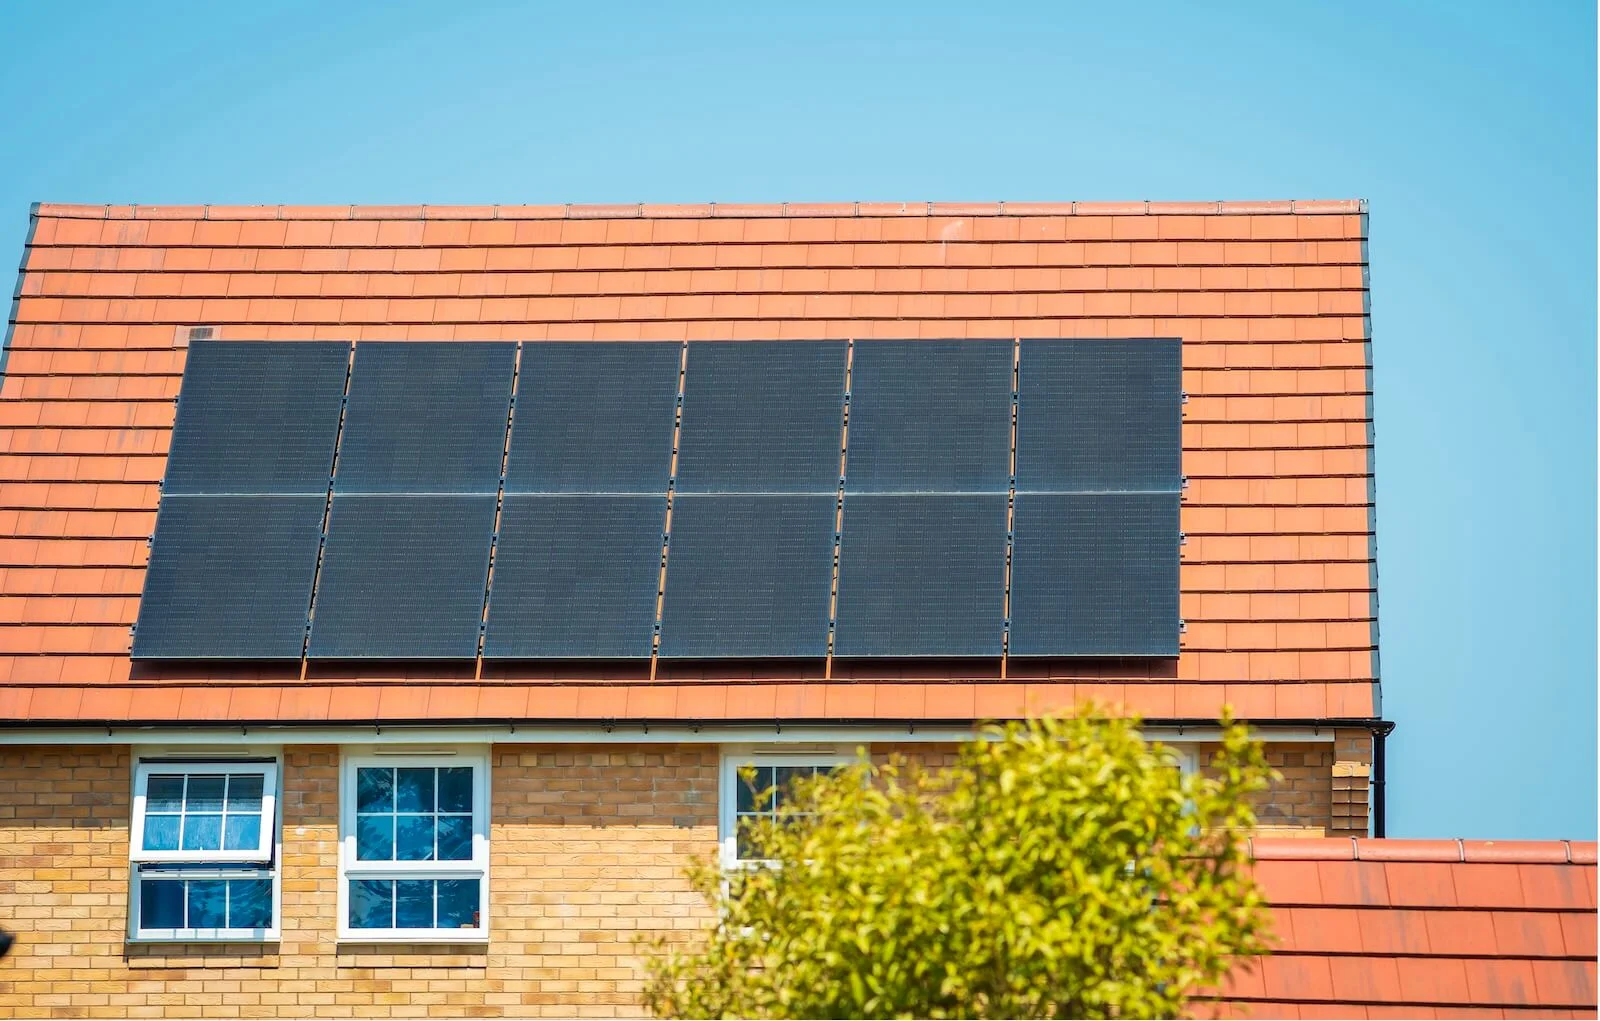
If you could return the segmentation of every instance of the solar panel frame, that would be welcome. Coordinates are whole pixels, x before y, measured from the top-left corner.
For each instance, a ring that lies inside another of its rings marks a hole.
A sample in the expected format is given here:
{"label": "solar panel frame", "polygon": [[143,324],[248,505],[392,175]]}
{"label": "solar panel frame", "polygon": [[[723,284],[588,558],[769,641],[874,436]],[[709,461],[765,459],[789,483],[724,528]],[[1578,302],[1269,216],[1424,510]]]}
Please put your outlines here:
{"label": "solar panel frame", "polygon": [[679,493],[838,493],[848,346],[844,341],[692,341],[688,343],[676,484]]}
{"label": "solar panel frame", "polygon": [[821,658],[826,657],[837,501],[837,493],[824,495],[680,495],[674,497],[661,624],[660,656],[666,658],[718,659],[723,658]]}
{"label": "solar panel frame", "polygon": [[1181,487],[1181,341],[1169,338],[1022,340],[1019,362],[1017,438],[1017,489],[1032,492],[1150,491],[1177,492]]}
{"label": "solar panel frame", "polygon": [[499,659],[608,659],[649,658],[652,651],[666,507],[666,496],[506,495],[502,509],[490,588],[484,657]]}
{"label": "solar panel frame", "polygon": [[851,493],[943,492],[1008,492],[1010,482],[1011,418],[1014,350],[1010,340],[865,340],[854,343],[845,490]]}
{"label": "solar panel frame", "polygon": [[303,648],[327,495],[226,496],[170,494],[161,499],[130,655],[134,660],[298,660]]}
{"label": "solar panel frame", "polygon": [[843,510],[834,651],[838,657],[999,657],[1003,652],[1007,497],[1003,494],[956,495],[944,494],[889,495],[877,494],[846,494]]}
{"label": "solar panel frame", "polygon": [[1107,657],[1176,657],[1179,652],[1179,493],[1024,494],[1018,493],[1015,503],[1009,651],[1014,656]]}
{"label": "solar panel frame", "polygon": [[516,344],[508,342],[364,342],[357,343],[334,479],[336,494],[463,493],[495,493],[499,490],[511,403]]}
{"label": "solar panel frame", "polygon": [[474,659],[477,654],[497,502],[494,495],[334,495],[322,565],[313,606],[308,657],[324,659]]}
{"label": "solar panel frame", "polygon": [[331,473],[350,356],[349,342],[194,341],[188,348],[162,487],[165,494],[326,494]]}
{"label": "solar panel frame", "polygon": [[510,442],[505,489],[507,493],[632,493],[665,494],[671,475],[672,449],[683,344],[672,342],[545,342],[524,344],[518,379],[518,392]]}

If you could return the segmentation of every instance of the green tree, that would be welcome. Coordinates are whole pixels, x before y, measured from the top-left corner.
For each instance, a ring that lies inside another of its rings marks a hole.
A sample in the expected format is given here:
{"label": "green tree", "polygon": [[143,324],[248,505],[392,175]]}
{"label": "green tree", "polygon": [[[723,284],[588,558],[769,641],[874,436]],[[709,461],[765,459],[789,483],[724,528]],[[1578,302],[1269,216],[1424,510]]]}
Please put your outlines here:
{"label": "green tree", "polygon": [[1143,740],[1134,721],[1085,713],[1007,724],[962,747],[955,765],[931,771],[901,758],[877,766],[864,759],[794,786],[770,822],[758,822],[748,836],[769,864],[735,871],[704,862],[690,876],[716,909],[716,921],[688,944],[657,943],[645,1000],[659,1015],[687,1017],[864,1018],[890,1017],[1131,1018],[1180,1016],[1195,988],[1217,984],[1239,957],[1264,952],[1267,917],[1247,871],[1244,837],[1255,822],[1250,800],[1272,777],[1258,742],[1230,725],[1207,774],[1182,776],[1166,748]]}

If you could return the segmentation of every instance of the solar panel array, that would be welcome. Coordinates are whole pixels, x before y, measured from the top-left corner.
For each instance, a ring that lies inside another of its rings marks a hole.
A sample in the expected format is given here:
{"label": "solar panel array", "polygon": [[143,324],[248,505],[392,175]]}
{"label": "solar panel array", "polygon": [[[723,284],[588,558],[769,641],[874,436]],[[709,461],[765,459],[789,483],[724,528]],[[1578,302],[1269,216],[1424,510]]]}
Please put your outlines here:
{"label": "solar panel array", "polygon": [[1176,655],[1181,347],[1175,339],[569,343],[197,342],[191,343],[133,649],[135,659],[559,659],[1083,656]]}

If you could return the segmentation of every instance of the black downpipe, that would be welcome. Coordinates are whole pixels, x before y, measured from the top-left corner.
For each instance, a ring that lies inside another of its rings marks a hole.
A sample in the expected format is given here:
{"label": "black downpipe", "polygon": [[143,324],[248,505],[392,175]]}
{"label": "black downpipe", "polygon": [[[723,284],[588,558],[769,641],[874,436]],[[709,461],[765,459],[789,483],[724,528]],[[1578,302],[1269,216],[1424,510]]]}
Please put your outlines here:
{"label": "black downpipe", "polygon": [[1373,786],[1373,837],[1383,839],[1386,835],[1386,762],[1385,745],[1387,736],[1393,731],[1395,724],[1391,722],[1385,722],[1373,728],[1372,733],[1374,741]]}

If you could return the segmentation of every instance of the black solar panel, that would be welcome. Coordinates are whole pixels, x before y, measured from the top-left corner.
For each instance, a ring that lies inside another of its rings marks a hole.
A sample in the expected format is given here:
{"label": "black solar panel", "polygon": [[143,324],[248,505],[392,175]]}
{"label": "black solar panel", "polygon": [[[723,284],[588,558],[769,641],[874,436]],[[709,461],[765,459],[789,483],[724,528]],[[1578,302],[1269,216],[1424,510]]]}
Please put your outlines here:
{"label": "black solar panel", "polygon": [[1003,495],[959,496],[910,496],[847,495],[844,506],[835,646],[835,654],[842,657],[1000,656],[1002,650],[1007,497]]}
{"label": "black solar panel", "polygon": [[826,656],[836,496],[691,496],[679,495],[674,501],[662,623],[661,656],[683,658],[778,657],[822,657]]}
{"label": "black solar panel", "polygon": [[474,658],[476,654],[496,508],[495,496],[336,496],[333,502],[323,563],[314,608],[308,655],[325,658],[389,658],[393,659]]}
{"label": "black solar panel", "polygon": [[203,496],[170,494],[162,498],[132,649],[134,659],[298,659],[302,650],[327,496]]}
{"label": "black solar panel", "polygon": [[690,493],[837,492],[838,485],[847,346],[841,341],[759,341],[755,342],[690,342],[686,367],[677,490]]}
{"label": "black solar panel", "polygon": [[364,342],[357,344],[350,381],[348,406],[338,456],[334,491],[341,493],[396,493],[497,492],[505,446],[516,345],[496,342],[457,343]]}
{"label": "black solar panel", "polygon": [[516,414],[512,431],[506,486],[508,492],[665,494],[670,472],[682,345],[671,343],[601,343],[563,342],[525,344],[520,367]]}
{"label": "black solar panel", "polygon": [[1015,511],[1010,652],[1019,656],[1177,656],[1179,649],[1179,496],[1175,493],[1150,494],[1038,495],[1018,494]]}
{"label": "black solar panel", "polygon": [[1013,347],[1009,341],[973,340],[932,340],[928,341],[862,341],[855,344],[852,369],[846,486],[849,492],[1005,492],[1009,489]]}
{"label": "black solar panel", "polygon": [[503,506],[491,588],[485,656],[499,658],[646,658],[651,655],[666,503],[665,496],[507,496]]}
{"label": "black solar panel", "polygon": [[165,494],[326,493],[332,464],[350,353],[349,343],[313,342],[198,341],[189,346],[163,487]]}
{"label": "black solar panel", "polygon": [[1179,491],[1181,471],[1181,343],[1174,339],[1092,339],[1088,340],[1023,340],[1020,353],[1017,447],[1018,491]]}

